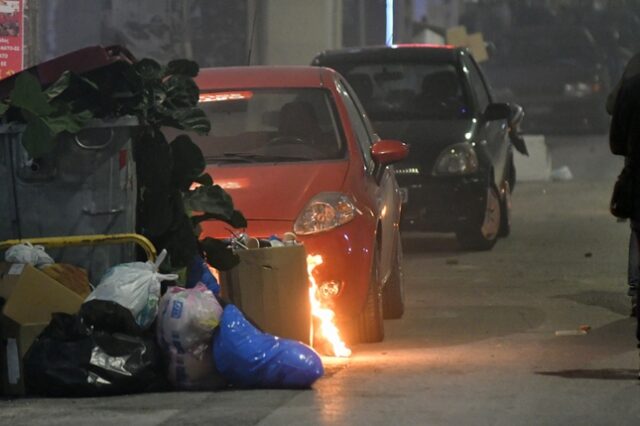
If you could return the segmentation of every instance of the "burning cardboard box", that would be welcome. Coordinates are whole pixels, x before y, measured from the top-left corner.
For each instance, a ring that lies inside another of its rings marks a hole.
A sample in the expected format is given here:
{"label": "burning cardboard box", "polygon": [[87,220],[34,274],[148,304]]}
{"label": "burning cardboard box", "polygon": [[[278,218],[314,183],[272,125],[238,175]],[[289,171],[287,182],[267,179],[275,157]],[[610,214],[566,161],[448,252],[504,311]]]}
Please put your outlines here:
{"label": "burning cardboard box", "polygon": [[301,245],[260,248],[237,251],[241,261],[239,265],[221,276],[223,296],[228,298],[265,332],[281,337],[299,341],[311,345],[311,309],[309,297],[309,282],[305,248]]}

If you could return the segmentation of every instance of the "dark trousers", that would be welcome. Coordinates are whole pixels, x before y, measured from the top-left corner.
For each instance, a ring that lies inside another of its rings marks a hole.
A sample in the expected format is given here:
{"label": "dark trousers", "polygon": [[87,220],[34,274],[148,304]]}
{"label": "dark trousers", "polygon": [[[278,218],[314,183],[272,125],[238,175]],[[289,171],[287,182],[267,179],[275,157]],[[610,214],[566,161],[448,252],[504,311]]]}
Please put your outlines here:
{"label": "dark trousers", "polygon": [[[631,221],[632,232],[635,233],[635,237],[640,236],[640,218],[633,217]],[[636,336],[638,340],[640,348],[640,315],[636,315],[637,324],[636,331]],[[639,286],[636,285],[635,289],[635,295],[630,295],[637,298],[635,299],[638,300],[639,292]],[[638,253],[640,253],[640,238],[635,238],[637,246]]]}

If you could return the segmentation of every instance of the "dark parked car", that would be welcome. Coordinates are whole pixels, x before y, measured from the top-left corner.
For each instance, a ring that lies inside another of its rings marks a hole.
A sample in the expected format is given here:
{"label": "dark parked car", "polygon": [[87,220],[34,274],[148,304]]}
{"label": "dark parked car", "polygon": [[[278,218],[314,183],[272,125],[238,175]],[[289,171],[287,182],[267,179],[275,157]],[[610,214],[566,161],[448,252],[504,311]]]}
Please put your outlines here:
{"label": "dark parked car", "polygon": [[323,52],[313,60],[314,65],[331,67],[343,74],[358,96],[380,136],[402,140],[411,146],[409,158],[396,167],[396,175],[404,197],[402,229],[438,232],[455,232],[461,247],[473,249],[491,249],[499,236],[508,236],[510,229],[511,192],[516,180],[510,136],[524,150],[524,141],[515,133],[523,111],[516,105],[495,103],[476,62],[466,49],[443,46],[415,45],[389,47],[373,47]]}
{"label": "dark parked car", "polygon": [[526,27],[505,35],[496,41],[495,53],[484,68],[500,100],[509,101],[515,99],[523,106],[527,114],[527,131],[557,131],[561,132],[592,131],[607,131],[608,120],[605,110],[605,99],[610,89],[610,79],[606,57],[589,32],[584,27],[551,27]]}

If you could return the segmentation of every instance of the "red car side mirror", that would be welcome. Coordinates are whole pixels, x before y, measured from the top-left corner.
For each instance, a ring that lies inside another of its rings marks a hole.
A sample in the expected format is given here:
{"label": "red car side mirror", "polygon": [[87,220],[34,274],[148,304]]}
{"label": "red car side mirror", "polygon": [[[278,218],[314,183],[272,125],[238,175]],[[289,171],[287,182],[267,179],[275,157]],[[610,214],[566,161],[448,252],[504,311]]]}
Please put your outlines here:
{"label": "red car side mirror", "polygon": [[381,140],[373,144],[371,151],[372,156],[376,163],[383,166],[398,162],[406,158],[409,152],[409,148],[407,144],[396,140]]}

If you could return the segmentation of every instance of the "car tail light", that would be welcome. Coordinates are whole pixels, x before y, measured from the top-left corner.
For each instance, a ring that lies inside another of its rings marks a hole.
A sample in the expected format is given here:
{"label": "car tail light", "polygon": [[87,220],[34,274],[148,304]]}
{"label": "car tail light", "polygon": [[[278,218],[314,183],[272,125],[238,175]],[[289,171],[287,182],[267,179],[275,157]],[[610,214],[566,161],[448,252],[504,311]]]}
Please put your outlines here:
{"label": "car tail light", "polygon": [[351,197],[345,194],[332,192],[327,192],[318,194],[309,201],[298,217],[294,225],[294,232],[299,235],[308,235],[326,231],[350,222],[359,213]]}

